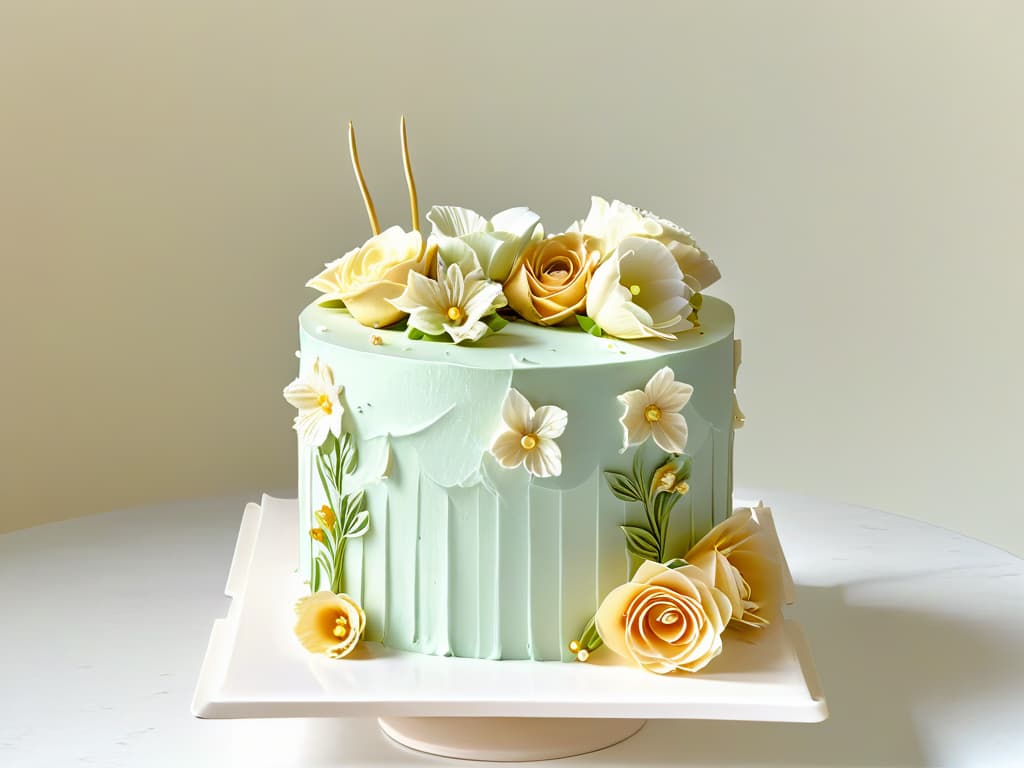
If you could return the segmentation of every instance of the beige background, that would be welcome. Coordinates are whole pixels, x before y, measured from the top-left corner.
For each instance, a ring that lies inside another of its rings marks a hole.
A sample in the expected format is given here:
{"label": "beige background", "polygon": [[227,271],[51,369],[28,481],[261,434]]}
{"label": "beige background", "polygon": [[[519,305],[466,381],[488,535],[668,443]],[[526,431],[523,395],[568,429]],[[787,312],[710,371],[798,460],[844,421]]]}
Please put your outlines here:
{"label": "beige background", "polygon": [[933,521],[1024,553],[1019,487],[1024,369],[1020,361],[1024,155],[1024,6],[1018,3],[624,3],[60,2],[0,1],[0,252],[2,256],[0,530],[165,499],[293,486],[294,456],[289,409],[279,392],[295,372],[296,314],[311,297],[304,279],[369,234],[347,162],[344,123],[356,120],[365,166],[384,222],[407,223],[396,130],[400,111],[409,116],[415,165],[424,202],[469,204],[485,212],[528,202],[553,230],[586,213],[590,193],[621,197],[684,223],[697,233],[727,276],[713,291],[736,305],[745,349],[740,395],[750,423],[737,439],[736,474],[741,484],[783,488],[881,507]]}

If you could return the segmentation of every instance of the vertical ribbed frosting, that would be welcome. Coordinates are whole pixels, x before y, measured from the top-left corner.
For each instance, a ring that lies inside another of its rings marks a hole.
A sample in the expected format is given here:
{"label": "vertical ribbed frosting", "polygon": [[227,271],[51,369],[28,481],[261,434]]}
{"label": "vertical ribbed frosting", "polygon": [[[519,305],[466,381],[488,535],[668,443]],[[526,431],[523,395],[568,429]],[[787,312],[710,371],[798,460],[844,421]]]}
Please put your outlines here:
{"label": "vertical ribbed frosting", "polygon": [[[653,373],[666,365],[695,391],[683,411],[690,431],[685,452],[694,459],[689,491],[674,508],[669,550],[684,551],[692,532],[699,536],[731,513],[733,386],[733,313],[726,303],[706,296],[701,312],[701,327],[681,335],[678,341],[629,342],[588,335],[576,329],[538,327],[519,321],[471,346],[409,340],[403,333],[361,327],[346,313],[311,305],[300,316],[301,368],[305,372],[317,358],[330,365],[343,388],[344,428],[358,440],[362,475],[386,470],[387,478],[367,486],[371,526],[365,537],[351,541],[346,553],[344,589],[362,603],[368,622],[366,639],[400,649],[433,654],[496,659],[567,659],[569,641],[577,637],[605,594],[630,576],[621,524],[642,520],[641,506],[620,501],[609,492],[602,470],[630,471],[634,449],[623,455],[620,393],[642,388]],[[511,470],[500,467],[487,450],[501,425],[501,406],[509,387],[517,388],[534,406],[556,405],[568,411],[568,427],[558,439],[564,469],[559,477],[533,478],[521,467]],[[312,514],[324,501],[309,448],[299,446],[300,572],[308,576],[313,543],[306,532],[315,525]],[[639,450],[650,468],[665,456],[651,441]]]}

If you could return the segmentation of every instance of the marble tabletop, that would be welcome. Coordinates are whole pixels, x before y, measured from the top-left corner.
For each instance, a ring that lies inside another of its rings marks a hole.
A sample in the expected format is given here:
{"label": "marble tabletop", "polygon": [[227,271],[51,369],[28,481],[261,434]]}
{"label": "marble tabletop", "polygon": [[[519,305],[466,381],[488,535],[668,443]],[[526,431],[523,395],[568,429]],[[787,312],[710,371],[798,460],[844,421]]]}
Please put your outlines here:
{"label": "marble tabletop", "polygon": [[[225,614],[224,583],[245,501],[259,499],[257,492],[245,497],[206,499],[109,513],[0,535],[0,767],[15,768],[66,766],[376,766],[439,765],[446,761],[405,750],[389,741],[370,719],[329,720],[202,721],[191,718],[189,704],[213,620]],[[812,725],[691,721],[651,721],[629,741],[598,753],[565,760],[564,764],[609,766],[730,765],[807,766],[1024,766],[1024,560],[956,533],[895,515],[773,491],[741,489],[738,497],[763,498],[772,506],[796,584],[796,603],[786,610],[806,631],[828,700],[830,720]]]}

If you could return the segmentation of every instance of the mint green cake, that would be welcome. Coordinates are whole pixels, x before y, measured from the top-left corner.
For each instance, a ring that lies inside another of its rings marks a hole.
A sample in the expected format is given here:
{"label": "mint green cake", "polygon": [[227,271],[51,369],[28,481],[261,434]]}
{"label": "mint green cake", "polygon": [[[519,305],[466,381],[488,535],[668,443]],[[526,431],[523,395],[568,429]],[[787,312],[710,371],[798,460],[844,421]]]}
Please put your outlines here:
{"label": "mint green cake", "polygon": [[732,517],[732,431],[744,421],[733,396],[739,356],[731,307],[703,292],[721,277],[717,267],[685,228],[629,204],[593,197],[588,215],[556,233],[546,233],[538,214],[523,206],[485,217],[467,208],[434,205],[426,215],[432,231],[424,237],[403,118],[400,132],[413,227],[381,229],[357,156],[354,129],[349,125],[350,152],[373,236],[330,263],[306,284],[323,295],[300,314],[300,371],[283,395],[297,409],[300,572],[311,593],[298,601],[295,634],[307,651],[344,659],[364,640],[408,652],[484,659],[585,660],[602,645],[650,672],[698,671],[720,653],[726,625],[766,626],[778,601],[778,547],[754,509]]}
{"label": "mint green cake", "polygon": [[[471,346],[410,340],[404,331],[365,328],[346,313],[312,304],[300,316],[301,374],[308,374],[315,359],[329,366],[343,387],[341,397],[359,459],[352,485],[364,487],[371,523],[364,535],[347,540],[341,584],[366,612],[365,639],[398,649],[431,654],[494,659],[571,660],[570,647],[608,592],[631,577],[631,558],[620,525],[643,521],[641,506],[615,497],[604,475],[605,470],[629,472],[636,451],[652,469],[664,454],[651,442],[624,455],[621,393],[642,388],[655,372],[666,366],[694,391],[682,411],[688,426],[686,453],[692,460],[688,491],[675,506],[668,535],[670,551],[682,551],[731,513],[734,367],[733,312],[725,302],[705,297],[700,312],[700,325],[673,340],[621,340],[582,333],[579,328],[549,328],[518,320]],[[567,426],[558,440],[562,461],[560,476],[533,477],[523,466],[506,470],[490,453],[491,442],[502,427],[502,402],[511,387],[536,406],[552,404],[567,411]],[[308,532],[320,525],[314,513],[329,502],[315,466],[315,451],[299,445],[300,573],[309,575],[320,545]]]}

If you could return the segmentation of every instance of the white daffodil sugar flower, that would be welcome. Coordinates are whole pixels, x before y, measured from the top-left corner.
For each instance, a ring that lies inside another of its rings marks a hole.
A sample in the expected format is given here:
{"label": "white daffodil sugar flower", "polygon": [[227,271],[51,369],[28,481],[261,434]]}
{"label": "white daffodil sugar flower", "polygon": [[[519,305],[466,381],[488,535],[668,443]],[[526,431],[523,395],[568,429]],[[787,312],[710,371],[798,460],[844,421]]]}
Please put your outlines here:
{"label": "white daffodil sugar flower", "polygon": [[688,384],[676,381],[673,370],[666,366],[655,373],[642,390],[632,390],[618,396],[618,400],[626,407],[620,421],[624,430],[623,453],[629,446],[642,444],[652,437],[657,445],[666,452],[676,454],[682,453],[685,449],[688,433],[687,423],[681,411],[692,395],[694,389]]}
{"label": "white daffodil sugar flower", "polygon": [[463,265],[439,263],[437,280],[433,280],[416,272],[410,272],[405,290],[402,295],[390,301],[394,307],[409,314],[408,325],[430,336],[448,334],[455,343],[479,340],[489,328],[481,319],[507,304],[501,285],[485,279],[483,271],[477,267],[464,275]]}
{"label": "white daffodil sugar flower", "polygon": [[623,239],[616,251],[595,270],[587,295],[586,314],[608,335],[623,339],[657,338],[673,340],[676,333],[694,327],[688,319],[692,311],[689,301],[694,292],[684,281],[683,275],[667,247],[656,240],[634,237]]}
{"label": "white daffodil sugar flower", "polygon": [[505,428],[496,436],[491,448],[491,453],[504,468],[516,468],[522,463],[530,474],[539,477],[560,476],[562,467],[560,449],[555,440],[564,433],[567,423],[567,412],[558,406],[547,405],[534,410],[528,400],[516,389],[510,388],[503,403],[502,416]]}
{"label": "white daffodil sugar flower", "polygon": [[329,432],[339,438],[342,430],[342,417],[344,409],[340,401],[341,386],[335,384],[333,372],[327,364],[315,359],[310,372],[297,378],[284,389],[283,396],[292,405],[298,409],[298,414],[294,420],[294,428],[305,445],[316,448],[323,444]]}
{"label": "white daffodil sugar flower", "polygon": [[535,235],[542,232],[539,228],[540,216],[526,207],[513,208],[497,213],[489,220],[469,209],[452,206],[434,206],[426,216],[432,225],[431,242],[436,243],[441,257],[447,264],[460,263],[466,272],[474,262],[479,264],[488,279],[501,283],[506,281],[518,256]]}

